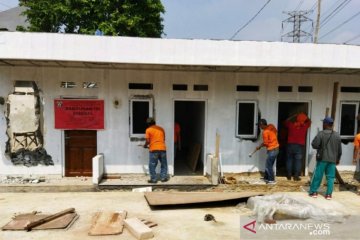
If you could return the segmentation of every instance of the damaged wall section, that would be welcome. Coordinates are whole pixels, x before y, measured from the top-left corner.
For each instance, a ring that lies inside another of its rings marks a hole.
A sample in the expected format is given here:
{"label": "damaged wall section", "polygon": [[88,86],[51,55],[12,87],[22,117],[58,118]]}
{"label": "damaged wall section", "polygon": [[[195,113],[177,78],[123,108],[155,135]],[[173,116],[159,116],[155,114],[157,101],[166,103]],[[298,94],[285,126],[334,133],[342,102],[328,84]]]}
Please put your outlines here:
{"label": "damaged wall section", "polygon": [[44,165],[54,165],[51,156],[47,154],[46,150],[43,147],[43,138],[41,130],[41,118],[42,112],[38,87],[34,81],[16,81],[15,84],[13,93],[8,95],[7,106],[6,111],[7,129],[8,143],[7,141],[6,153],[10,155],[12,163],[15,165],[36,166],[39,164]]}

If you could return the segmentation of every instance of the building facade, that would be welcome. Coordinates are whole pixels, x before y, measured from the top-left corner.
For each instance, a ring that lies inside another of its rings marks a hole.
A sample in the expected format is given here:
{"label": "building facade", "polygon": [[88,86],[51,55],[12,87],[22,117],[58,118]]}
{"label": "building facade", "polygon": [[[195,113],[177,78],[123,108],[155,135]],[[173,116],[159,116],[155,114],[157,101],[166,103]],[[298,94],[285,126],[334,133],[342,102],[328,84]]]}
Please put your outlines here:
{"label": "building facade", "polygon": [[[137,173],[147,172],[148,151],[140,146],[144,142],[145,120],[150,115],[165,129],[168,161],[170,174],[183,174],[184,163],[191,163],[196,165],[188,171],[203,175],[207,170],[207,155],[216,151],[216,133],[220,136],[220,153],[223,172],[263,171],[266,154],[264,149],[249,159],[249,155],[262,139],[257,124],[260,117],[277,126],[281,139],[282,121],[295,112],[305,112],[313,121],[307,135],[306,154],[303,165],[303,174],[307,174],[315,159],[315,150],[311,148],[310,142],[322,127],[322,120],[326,114],[335,117],[335,130],[339,131],[343,139],[343,156],[338,170],[356,170],[352,163],[352,139],[358,128],[358,120],[360,97],[360,46],[263,42],[162,39],[91,36],[64,34],[2,32],[0,36],[0,96],[3,100],[0,106],[0,175],[44,175],[71,176],[91,175],[91,163],[87,160],[99,153],[104,153],[106,174]],[[175,156],[174,141],[174,121],[181,125],[182,149]],[[278,174],[282,174],[285,162],[280,156],[277,162]],[[57,112],[62,106],[68,106],[69,113]],[[65,121],[64,114],[71,114]]]}

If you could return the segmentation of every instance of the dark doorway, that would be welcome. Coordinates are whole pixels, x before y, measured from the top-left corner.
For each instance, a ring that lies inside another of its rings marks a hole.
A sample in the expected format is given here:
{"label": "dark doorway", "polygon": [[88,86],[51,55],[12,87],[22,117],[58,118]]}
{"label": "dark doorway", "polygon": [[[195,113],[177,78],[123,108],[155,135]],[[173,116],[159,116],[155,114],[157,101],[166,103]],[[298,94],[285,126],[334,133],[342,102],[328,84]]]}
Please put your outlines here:
{"label": "dark doorway", "polygon": [[175,101],[175,106],[174,110],[175,122],[179,124],[181,130],[180,134],[181,138],[181,149],[176,150],[176,154],[174,156],[174,175],[203,175],[203,166],[204,161],[203,157],[204,149],[205,113],[205,101]]}
{"label": "dark doorway", "polygon": [[[309,102],[279,102],[278,115],[278,138],[280,146],[279,149],[279,153],[276,164],[276,176],[286,176],[286,162],[287,156],[286,158],[287,136],[287,129],[283,126],[286,119],[295,114],[302,112],[308,115],[309,111]],[[306,163],[305,165],[306,155],[307,150],[306,148],[307,144],[305,144],[305,148],[302,163],[302,171],[301,175],[304,176]]]}
{"label": "dark doorway", "polygon": [[92,176],[92,159],[97,153],[97,132],[92,130],[66,130],[65,133],[65,176],[71,177],[80,176]]}

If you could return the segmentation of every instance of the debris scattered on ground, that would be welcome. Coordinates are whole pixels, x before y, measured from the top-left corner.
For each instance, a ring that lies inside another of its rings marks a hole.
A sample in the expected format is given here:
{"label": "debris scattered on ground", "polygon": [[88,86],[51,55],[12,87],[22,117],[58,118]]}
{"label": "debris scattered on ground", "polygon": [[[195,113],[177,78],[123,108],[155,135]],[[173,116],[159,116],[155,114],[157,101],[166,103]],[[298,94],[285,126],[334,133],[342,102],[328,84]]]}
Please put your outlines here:
{"label": "debris scattered on ground", "polygon": [[127,213],[126,211],[121,211],[117,212],[96,212],[92,220],[92,224],[88,233],[88,235],[94,236],[107,235],[112,235],[121,234],[123,231],[124,221],[126,217]]}
{"label": "debris scattered on ground", "polygon": [[211,214],[206,214],[204,217],[204,221],[212,221],[216,222],[216,221],[215,217]]}
{"label": "debris scattered on ground", "polygon": [[132,192],[152,192],[152,187],[150,187],[152,186],[148,187],[134,188],[133,187]]}
{"label": "debris scattered on ground", "polygon": [[9,176],[5,176],[0,179],[0,183],[3,184],[36,184],[42,182],[46,182],[45,177],[21,177],[19,176],[15,177]]}
{"label": "debris scattered on ground", "polygon": [[296,199],[285,194],[274,194],[270,195],[250,197],[247,202],[247,206],[254,211],[259,222],[276,223],[272,220],[295,219],[313,219],[324,222],[343,222],[346,214],[337,210],[333,209],[327,209],[316,206],[307,201]]}
{"label": "debris scattered on ground", "polygon": [[39,148],[33,151],[22,149],[21,149],[16,152],[11,154],[11,160],[14,165],[23,165],[29,167],[33,166],[37,166],[38,164],[46,166],[53,165],[54,165],[54,163],[51,156],[47,154],[46,150],[43,148]]}
{"label": "debris scattered on ground", "polygon": [[74,208],[70,208],[52,215],[38,214],[40,212],[34,211],[31,213],[23,214],[19,214],[13,217],[11,221],[1,228],[3,230],[25,230],[30,231],[33,229],[38,230],[59,229],[63,229],[67,228],[72,225],[74,221],[78,218],[78,216]]}
{"label": "debris scattered on ground", "polygon": [[152,229],[139,219],[135,217],[133,218],[125,219],[124,222],[125,226],[130,232],[133,236],[140,240],[147,239],[154,237],[154,233],[153,233]]}

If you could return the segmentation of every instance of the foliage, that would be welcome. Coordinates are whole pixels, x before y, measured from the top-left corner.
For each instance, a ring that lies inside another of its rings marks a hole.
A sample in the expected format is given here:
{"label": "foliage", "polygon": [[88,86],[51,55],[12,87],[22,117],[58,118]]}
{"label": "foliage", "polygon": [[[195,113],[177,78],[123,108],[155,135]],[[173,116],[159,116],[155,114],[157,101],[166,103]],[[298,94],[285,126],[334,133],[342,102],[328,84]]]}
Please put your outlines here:
{"label": "foliage", "polygon": [[163,30],[162,18],[161,14],[165,12],[164,8],[160,0],[19,0],[20,5],[28,8],[23,13],[26,17],[30,25],[27,29],[19,25],[18,30],[37,32],[58,32],[88,34],[94,34],[97,29],[101,30],[104,35],[151,37],[161,37]]}

